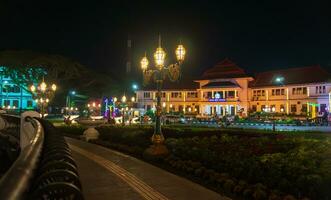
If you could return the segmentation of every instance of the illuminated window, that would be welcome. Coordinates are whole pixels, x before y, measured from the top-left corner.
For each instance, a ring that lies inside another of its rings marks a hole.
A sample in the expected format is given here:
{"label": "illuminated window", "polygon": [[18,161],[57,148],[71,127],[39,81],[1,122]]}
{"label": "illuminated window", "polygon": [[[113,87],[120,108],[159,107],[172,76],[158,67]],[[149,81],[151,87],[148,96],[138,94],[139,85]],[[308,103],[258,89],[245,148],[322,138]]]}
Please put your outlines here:
{"label": "illuminated window", "polygon": [[228,91],[228,97],[230,98],[234,98],[235,96],[235,91]]}
{"label": "illuminated window", "polygon": [[144,98],[150,98],[151,94],[150,96],[150,92],[144,92]]}
{"label": "illuminated window", "polygon": [[187,92],[187,97],[190,98],[197,98],[198,97],[198,93],[196,92]]}
{"label": "illuminated window", "polygon": [[307,111],[307,104],[302,104],[301,111],[301,112],[306,113]]}
{"label": "illuminated window", "polygon": [[171,98],[181,98],[182,97],[182,93],[180,92],[172,92],[171,94]]}
{"label": "illuminated window", "polygon": [[272,89],[272,96],[276,96],[285,95],[285,89]]}
{"label": "illuminated window", "polygon": [[19,100],[13,100],[13,106],[16,106],[14,107],[18,108],[19,102]]}
{"label": "illuminated window", "polygon": [[253,90],[253,96],[256,97],[261,96],[265,96],[265,90]]}
{"label": "illuminated window", "polygon": [[27,102],[27,107],[32,107],[32,102],[33,101],[29,100]]}
{"label": "illuminated window", "polygon": [[294,95],[298,95],[307,94],[307,88],[305,87],[299,87],[295,88],[292,88],[292,94]]}
{"label": "illuminated window", "polygon": [[4,106],[10,106],[10,100],[4,100]]}
{"label": "illuminated window", "polygon": [[318,94],[325,94],[326,92],[326,86],[316,86],[315,93]]}

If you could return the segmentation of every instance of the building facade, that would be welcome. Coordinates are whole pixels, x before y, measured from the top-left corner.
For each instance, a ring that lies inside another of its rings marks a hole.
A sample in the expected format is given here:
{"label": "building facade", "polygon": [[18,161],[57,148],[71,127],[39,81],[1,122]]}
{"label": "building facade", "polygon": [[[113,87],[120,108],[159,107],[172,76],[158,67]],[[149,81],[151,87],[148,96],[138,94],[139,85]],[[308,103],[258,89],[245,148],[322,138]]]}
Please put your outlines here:
{"label": "building facade", "polygon": [[30,92],[28,92],[27,86],[22,86],[25,88],[20,87],[14,83],[10,77],[3,74],[2,72],[4,67],[0,67],[0,104],[2,109],[19,110],[29,110],[33,109],[37,106],[36,105],[34,101]]}
{"label": "building facade", "polygon": [[[171,83],[165,82],[161,100],[164,112],[179,112],[195,114],[204,116],[215,115],[221,116],[228,115],[235,115],[246,116],[250,112],[271,112],[314,117],[318,115],[329,111],[331,102],[331,77],[329,73],[319,66],[313,66],[287,69],[260,73],[254,76],[246,74],[244,70],[227,58],[211,68],[205,71],[200,79],[192,81],[186,80],[176,83]],[[155,108],[156,102],[156,89],[146,87],[142,90],[136,92],[138,106],[147,110]]]}

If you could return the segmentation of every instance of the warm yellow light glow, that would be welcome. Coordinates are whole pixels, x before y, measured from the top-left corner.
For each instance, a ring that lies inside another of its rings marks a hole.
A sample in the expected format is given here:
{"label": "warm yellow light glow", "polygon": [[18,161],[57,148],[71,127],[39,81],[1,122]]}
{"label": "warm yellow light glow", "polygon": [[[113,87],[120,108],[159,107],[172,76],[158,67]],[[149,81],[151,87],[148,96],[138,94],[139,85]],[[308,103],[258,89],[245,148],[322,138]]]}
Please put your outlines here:
{"label": "warm yellow light glow", "polygon": [[12,107],[9,105],[6,107],[9,109]]}
{"label": "warm yellow light glow", "polygon": [[177,60],[181,62],[182,61],[183,61],[185,57],[186,51],[183,45],[178,45],[178,46],[175,52],[176,54]]}
{"label": "warm yellow light glow", "polygon": [[75,110],[77,111],[78,109],[76,106]]}
{"label": "warm yellow light glow", "polygon": [[114,102],[117,102],[117,97],[115,97],[113,98]]}
{"label": "warm yellow light glow", "polygon": [[124,95],[121,100],[123,103],[126,102],[127,99],[125,95]]}
{"label": "warm yellow light glow", "polygon": [[46,100],[46,103],[50,102],[49,101],[48,97]]}
{"label": "warm yellow light glow", "polygon": [[174,106],[171,104],[168,106],[171,108]]}
{"label": "warm yellow light glow", "polygon": [[44,101],[44,99],[42,98],[40,98],[40,102],[43,103]]}
{"label": "warm yellow light glow", "polygon": [[191,107],[190,108],[189,106],[188,111],[191,112]]}
{"label": "warm yellow light glow", "polygon": [[90,104],[87,104],[87,107],[90,107]]}
{"label": "warm yellow light glow", "polygon": [[166,107],[166,103],[164,101],[162,104],[163,109],[164,108]]}
{"label": "warm yellow light glow", "polygon": [[38,103],[40,101],[37,99],[35,99],[35,102]]}
{"label": "warm yellow light glow", "polygon": [[132,97],[131,100],[133,102],[135,102],[135,97]]}
{"label": "warm yellow light glow", "polygon": [[92,106],[95,107],[96,105],[95,101],[94,103],[93,101]]}
{"label": "warm yellow light glow", "polygon": [[31,91],[34,92],[35,92],[36,88],[33,84],[30,88]]}
{"label": "warm yellow light glow", "polygon": [[71,107],[70,110],[73,110],[75,108]]}
{"label": "warm yellow light glow", "polygon": [[16,109],[16,106],[13,106],[13,109]]}
{"label": "warm yellow light glow", "polygon": [[159,46],[156,50],[156,52],[154,54],[154,58],[156,65],[159,69],[163,69],[162,68],[164,65],[164,63],[166,55],[165,51],[162,49],[163,48]]}
{"label": "warm yellow light glow", "polygon": [[57,87],[55,84],[54,85],[53,83],[51,87],[53,91],[56,91]]}
{"label": "warm yellow light glow", "polygon": [[98,104],[98,107],[101,107],[101,104]]}
{"label": "warm yellow light glow", "polygon": [[46,91],[47,86],[45,82],[42,82],[40,85],[40,90],[42,91]]}
{"label": "warm yellow light glow", "polygon": [[146,71],[148,67],[149,63],[149,62],[146,56],[142,58],[141,63],[141,67],[143,71]]}
{"label": "warm yellow light glow", "polygon": [[128,111],[128,109],[130,108],[126,107],[126,111]]}

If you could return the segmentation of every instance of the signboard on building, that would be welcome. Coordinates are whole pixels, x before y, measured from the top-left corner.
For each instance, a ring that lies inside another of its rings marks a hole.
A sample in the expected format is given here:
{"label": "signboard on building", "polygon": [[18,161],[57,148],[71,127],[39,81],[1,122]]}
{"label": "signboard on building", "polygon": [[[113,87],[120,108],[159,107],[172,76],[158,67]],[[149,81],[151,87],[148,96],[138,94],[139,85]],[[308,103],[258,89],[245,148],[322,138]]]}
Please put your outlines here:
{"label": "signboard on building", "polygon": [[225,102],[226,100],[227,99],[219,98],[209,98],[208,101],[211,102]]}

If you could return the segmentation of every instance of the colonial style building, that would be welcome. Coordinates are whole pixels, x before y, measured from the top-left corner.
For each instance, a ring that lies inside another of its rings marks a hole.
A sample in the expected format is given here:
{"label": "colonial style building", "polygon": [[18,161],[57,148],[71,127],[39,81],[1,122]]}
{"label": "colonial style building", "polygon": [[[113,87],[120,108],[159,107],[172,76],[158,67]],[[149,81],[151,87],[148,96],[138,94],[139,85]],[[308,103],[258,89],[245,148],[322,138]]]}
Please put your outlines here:
{"label": "colonial style building", "polygon": [[[269,112],[300,115],[309,115],[314,118],[318,113],[328,112],[330,110],[331,82],[331,77],[329,73],[318,65],[312,66],[264,72],[252,76],[245,73],[246,72],[229,59],[225,59],[210,69],[206,70],[198,80],[182,80],[177,83],[173,83],[165,82],[163,87],[162,100],[162,105],[165,112],[179,112],[203,115],[238,115],[245,116],[250,112]],[[156,90],[149,86],[141,90],[137,91],[137,100],[139,107],[147,109],[153,109],[156,104]]]}
{"label": "colonial style building", "polygon": [[[3,74],[3,68],[5,67],[0,67],[0,104],[1,108],[5,109],[16,110],[28,110],[33,109],[36,107],[36,103],[34,101],[30,92],[28,92],[27,86],[22,86],[20,87],[14,83],[10,77]],[[27,89],[25,89],[21,88],[23,87]]]}

